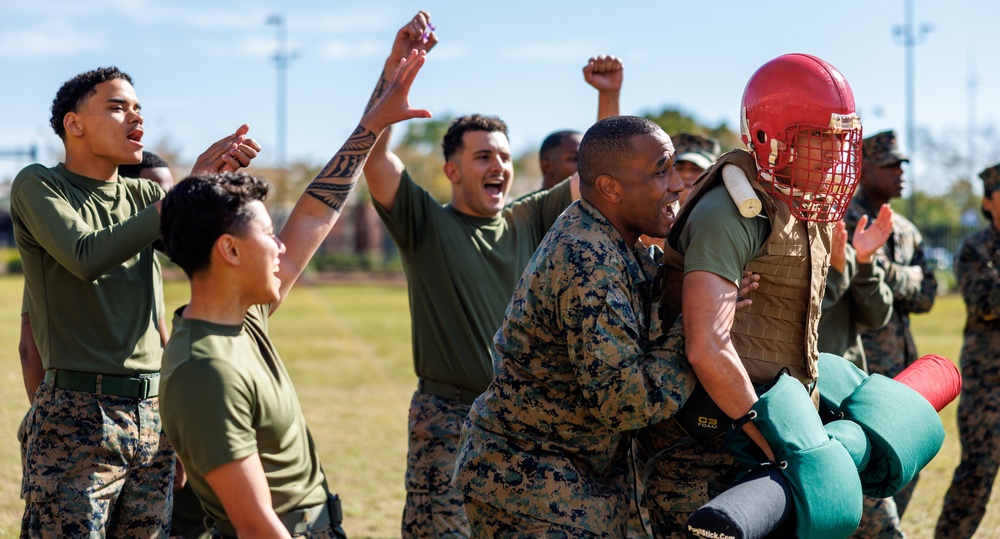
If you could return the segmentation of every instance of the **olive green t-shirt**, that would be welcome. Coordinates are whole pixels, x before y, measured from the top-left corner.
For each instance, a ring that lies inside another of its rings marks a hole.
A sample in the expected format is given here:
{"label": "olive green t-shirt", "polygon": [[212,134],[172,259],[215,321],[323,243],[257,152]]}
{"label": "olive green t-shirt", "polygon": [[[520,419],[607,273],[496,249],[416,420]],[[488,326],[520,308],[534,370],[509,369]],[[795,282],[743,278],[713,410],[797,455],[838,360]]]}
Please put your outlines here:
{"label": "olive green t-shirt", "polygon": [[115,181],[101,181],[74,174],[61,164],[51,169],[37,164],[24,168],[11,185],[11,211],[16,242],[23,262],[26,307],[44,367],[118,375],[159,370],[162,350],[157,325],[156,298],[163,283],[154,277],[152,244],[159,236],[159,212],[151,205],[164,196],[164,191],[151,180],[120,177]]}
{"label": "olive green t-shirt", "polygon": [[183,462],[190,483],[208,513],[215,519],[227,519],[222,504],[204,478],[205,474],[222,465],[257,453],[262,463],[276,514],[323,504],[327,497],[318,455],[287,371],[268,336],[267,322],[270,306],[258,305],[248,310],[242,325],[225,325],[181,317],[184,307],[175,312],[172,334],[164,353],[160,398],[160,411],[165,432]]}
{"label": "olive green t-shirt", "polygon": [[442,206],[412,180],[404,170],[392,212],[388,212],[375,200],[374,205],[399,249],[408,281],[414,365],[417,376],[480,392],[486,389],[493,377],[490,354],[493,337],[502,324],[505,311],[525,266],[550,227],[572,200],[569,180],[551,189],[519,200],[507,207],[495,218],[474,217],[460,213],[449,205]]}
{"label": "olive green t-shirt", "polygon": [[720,185],[707,191],[695,204],[678,237],[677,250],[684,255],[684,274],[694,271],[706,271],[717,275],[739,286],[744,267],[762,248],[770,232],[770,224],[763,213],[753,218],[743,218],[724,185]]}

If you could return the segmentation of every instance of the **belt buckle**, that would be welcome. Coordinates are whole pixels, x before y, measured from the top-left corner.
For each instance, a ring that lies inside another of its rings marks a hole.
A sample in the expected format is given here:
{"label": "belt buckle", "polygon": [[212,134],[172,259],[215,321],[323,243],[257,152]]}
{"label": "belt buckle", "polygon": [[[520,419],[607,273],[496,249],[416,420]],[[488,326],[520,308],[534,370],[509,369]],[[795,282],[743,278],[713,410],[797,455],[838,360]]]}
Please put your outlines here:
{"label": "belt buckle", "polygon": [[139,385],[137,397],[141,399],[146,399],[148,395],[149,391],[150,385],[149,379],[145,377],[139,377]]}

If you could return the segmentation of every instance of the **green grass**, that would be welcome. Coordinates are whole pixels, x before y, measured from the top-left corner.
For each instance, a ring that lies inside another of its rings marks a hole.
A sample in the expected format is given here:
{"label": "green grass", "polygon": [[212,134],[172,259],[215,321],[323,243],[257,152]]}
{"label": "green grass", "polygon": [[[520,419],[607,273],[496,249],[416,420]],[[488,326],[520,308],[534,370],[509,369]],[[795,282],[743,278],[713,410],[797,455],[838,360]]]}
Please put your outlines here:
{"label": "green grass", "polygon": [[[340,493],[345,509],[345,529],[351,537],[397,537],[404,498],[403,477],[405,468],[407,408],[415,383],[410,356],[410,328],[405,285],[344,283],[339,285],[297,286],[271,321],[271,335],[295,382],[298,395],[316,441],[332,489]],[[28,406],[16,361],[16,349],[21,293],[21,278],[13,276],[0,279],[0,333],[0,343],[11,368],[0,373],[0,444],[0,537],[15,537],[23,505],[18,496],[20,481],[20,456],[14,433]],[[948,437],[941,452],[925,469],[903,524],[910,538],[931,539],[941,501],[959,457],[955,430],[955,405],[941,412]],[[931,314],[913,317],[913,325],[921,353],[936,353],[957,360],[965,309],[957,296],[941,297]],[[1000,503],[993,501],[979,534],[983,537],[1000,537]],[[185,301],[188,288],[181,282],[168,282],[164,292],[169,311]]]}

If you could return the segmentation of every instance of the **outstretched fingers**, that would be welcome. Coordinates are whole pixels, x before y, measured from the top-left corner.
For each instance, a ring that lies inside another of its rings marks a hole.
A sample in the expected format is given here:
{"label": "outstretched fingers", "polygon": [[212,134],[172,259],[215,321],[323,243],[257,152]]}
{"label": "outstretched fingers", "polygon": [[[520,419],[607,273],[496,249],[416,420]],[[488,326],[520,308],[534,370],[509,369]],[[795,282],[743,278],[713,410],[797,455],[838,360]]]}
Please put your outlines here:
{"label": "outstretched fingers", "polygon": [[368,113],[362,121],[363,125],[373,131],[378,132],[386,126],[405,120],[415,118],[431,118],[431,112],[425,109],[416,109],[410,106],[408,96],[410,89],[415,78],[426,58],[426,52],[413,49],[407,57],[400,60],[382,97]]}

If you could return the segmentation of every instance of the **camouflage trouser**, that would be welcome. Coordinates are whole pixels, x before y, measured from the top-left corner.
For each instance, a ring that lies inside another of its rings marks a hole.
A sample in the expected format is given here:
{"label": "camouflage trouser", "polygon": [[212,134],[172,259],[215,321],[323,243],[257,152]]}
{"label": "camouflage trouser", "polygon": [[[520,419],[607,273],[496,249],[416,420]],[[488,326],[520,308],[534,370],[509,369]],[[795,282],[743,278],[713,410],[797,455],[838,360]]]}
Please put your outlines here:
{"label": "camouflage trouser", "polygon": [[958,410],[958,427],[961,445],[961,462],[955,470],[951,484],[945,496],[943,509],[936,526],[935,537],[939,539],[972,537],[982,520],[1000,464],[1000,393],[995,376],[984,377],[977,372],[967,372],[966,357],[963,357],[963,387]]}
{"label": "camouflage trouser", "polygon": [[893,495],[893,498],[899,518],[902,518],[911,500],[920,477],[918,472],[911,480],[910,482]]}
{"label": "camouflage trouser", "polygon": [[856,531],[851,537],[855,539],[901,539],[906,537],[900,526],[900,519],[893,498],[872,498],[865,496],[864,501],[864,507],[862,519]]}
{"label": "camouflage trouser", "polygon": [[474,498],[465,497],[464,502],[466,511],[472,530],[472,537],[487,539],[530,539],[541,538],[564,539],[586,539],[603,537],[602,535],[594,534],[582,529],[564,526],[533,518],[523,514],[512,512],[496,507]]}
{"label": "camouflage trouser", "polygon": [[[629,495],[627,539],[652,539],[651,535],[652,525],[646,508],[641,506],[643,494],[645,489],[640,477],[634,477],[635,485],[629,485],[628,491]],[[626,458],[637,459],[636,454],[638,450],[633,436],[631,441],[633,450]],[[641,476],[642,472],[642,463],[636,463],[635,467],[636,471],[635,475]]]}
{"label": "camouflage trouser", "polygon": [[174,453],[161,429],[158,398],[141,400],[57,389],[43,382],[36,393],[34,403],[19,435],[22,453],[23,473],[21,496],[26,502],[21,537],[166,537],[169,529],[174,463]]}
{"label": "camouflage trouser", "polygon": [[411,401],[409,420],[409,446],[405,484],[407,492],[402,524],[402,537],[407,538],[464,538],[469,536],[469,524],[465,512],[461,493],[451,483],[457,457],[461,426],[468,414],[470,406],[438,397],[416,392]]}
{"label": "camouflage trouser", "polygon": [[[720,436],[709,440],[680,447],[659,459],[645,486],[645,505],[648,510],[654,537],[661,538],[682,539],[688,537],[686,525],[688,516],[693,512],[732,485],[736,470],[733,459],[729,454],[720,452],[725,438]],[[686,436],[673,420],[667,420],[640,431],[638,438],[640,470],[650,458],[661,450],[670,446]]]}

